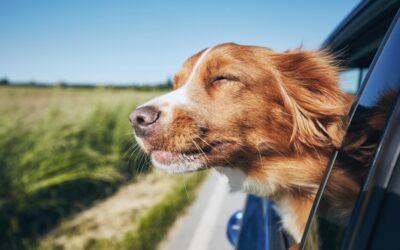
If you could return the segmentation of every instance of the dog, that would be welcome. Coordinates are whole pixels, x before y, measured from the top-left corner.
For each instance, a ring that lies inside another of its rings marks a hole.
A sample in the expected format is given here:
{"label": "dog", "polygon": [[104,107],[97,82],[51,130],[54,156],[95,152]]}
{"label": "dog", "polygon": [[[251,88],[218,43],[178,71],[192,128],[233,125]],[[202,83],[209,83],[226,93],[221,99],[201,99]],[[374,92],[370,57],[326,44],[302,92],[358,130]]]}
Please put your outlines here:
{"label": "dog", "polygon": [[[264,47],[240,45],[232,43],[224,43],[201,51],[189,58],[174,78],[173,91],[152,100],[140,106],[130,114],[130,120],[135,132],[136,141],[145,152],[150,155],[153,166],[170,173],[184,173],[213,168],[227,176],[233,189],[238,189],[274,200],[278,207],[281,215],[283,228],[293,237],[296,242],[300,242],[318,188],[333,151],[339,149],[348,124],[348,113],[355,97],[345,93],[338,87],[339,68],[334,57],[325,51],[296,49],[283,52],[275,52]],[[342,217],[346,217],[346,208],[351,206],[348,200],[358,193],[359,184],[356,178],[342,167],[332,172],[333,183],[330,187],[334,202],[344,211]],[[352,153],[356,149],[349,144],[346,152]],[[359,139],[361,144],[367,141]]]}

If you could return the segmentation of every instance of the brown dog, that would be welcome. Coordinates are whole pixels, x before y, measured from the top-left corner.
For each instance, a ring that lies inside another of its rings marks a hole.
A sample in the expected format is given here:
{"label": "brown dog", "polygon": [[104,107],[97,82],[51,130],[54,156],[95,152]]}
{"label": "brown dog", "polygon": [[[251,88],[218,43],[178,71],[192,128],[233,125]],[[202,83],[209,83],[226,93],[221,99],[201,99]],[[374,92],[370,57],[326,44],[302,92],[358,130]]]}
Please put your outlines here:
{"label": "brown dog", "polygon": [[[209,48],[198,53],[187,60],[174,79],[174,91],[152,100],[136,109],[130,116],[131,122],[135,130],[137,141],[143,150],[151,156],[154,167],[173,173],[196,171],[213,167],[227,175],[233,186],[238,186],[243,190],[273,199],[278,204],[282,217],[283,227],[299,242],[301,238],[316,192],[332,151],[340,146],[345,128],[346,115],[354,98],[342,92],[338,85],[338,69],[331,56],[322,51],[305,51],[297,50],[278,53],[262,47],[246,46],[229,43]],[[338,172],[339,183],[354,188],[355,180]]]}

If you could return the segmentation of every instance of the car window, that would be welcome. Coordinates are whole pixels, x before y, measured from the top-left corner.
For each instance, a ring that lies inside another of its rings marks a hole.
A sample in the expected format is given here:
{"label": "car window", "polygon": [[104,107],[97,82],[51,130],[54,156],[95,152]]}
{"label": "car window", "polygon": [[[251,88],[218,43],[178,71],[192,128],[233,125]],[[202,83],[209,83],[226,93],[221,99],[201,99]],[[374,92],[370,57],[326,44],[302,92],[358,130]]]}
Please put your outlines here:
{"label": "car window", "polygon": [[368,72],[368,68],[351,68],[343,71],[340,75],[340,82],[339,82],[341,89],[347,93],[354,94],[356,93],[365,77],[367,72]]}
{"label": "car window", "polygon": [[[344,139],[341,149],[334,154],[331,165],[327,170],[326,177],[321,185],[313,211],[310,216],[307,230],[302,245],[304,249],[340,249],[345,230],[350,218],[360,190],[368,173],[369,166],[374,157],[375,151],[385,127],[386,121],[396,100],[400,87],[400,73],[398,69],[400,62],[400,24],[396,16],[396,23],[392,25],[389,34],[382,44],[377,56],[371,65],[370,70],[365,78],[365,86],[360,92],[359,98],[351,114],[351,121]],[[339,185],[346,186],[347,193],[341,193]],[[345,207],[340,205],[344,200],[347,202]],[[345,176],[351,176],[346,182]]]}

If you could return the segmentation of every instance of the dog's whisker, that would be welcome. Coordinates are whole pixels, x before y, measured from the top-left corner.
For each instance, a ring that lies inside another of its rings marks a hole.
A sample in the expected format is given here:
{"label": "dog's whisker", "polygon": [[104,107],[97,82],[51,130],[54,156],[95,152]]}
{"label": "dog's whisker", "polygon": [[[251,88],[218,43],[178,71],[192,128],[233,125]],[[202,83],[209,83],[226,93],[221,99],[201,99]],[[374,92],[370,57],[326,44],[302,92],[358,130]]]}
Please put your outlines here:
{"label": "dog's whisker", "polygon": [[146,154],[142,153],[143,159],[142,157],[141,165],[140,169],[142,170],[139,172],[143,173],[146,167],[149,162],[147,161],[148,159]]}
{"label": "dog's whisker", "polygon": [[260,161],[260,163],[263,165],[261,153],[257,145],[256,148],[258,152]]}
{"label": "dog's whisker", "polygon": [[[224,155],[223,158],[226,163],[227,162],[230,167],[234,168],[234,165],[229,161],[227,159]],[[206,141],[199,137],[196,138],[198,138],[209,145],[212,149],[215,149],[215,147],[214,147]],[[222,141],[218,141],[218,140],[215,142],[224,142]]]}
{"label": "dog's whisker", "polygon": [[131,153],[130,154],[128,161],[129,162],[134,155],[139,151],[140,151],[140,147],[136,144],[137,145],[134,145]]}
{"label": "dog's whisker", "polygon": [[131,153],[131,155],[135,152],[136,152],[139,147],[137,144],[132,144],[125,152],[123,156],[123,157],[127,157],[125,156],[130,153],[129,151],[133,151]]}
{"label": "dog's whisker", "polygon": [[144,160],[146,156],[144,153],[140,152],[139,157],[138,173],[138,177],[140,177],[142,173],[143,169]]}
{"label": "dog's whisker", "polygon": [[135,165],[135,176],[138,176],[139,175],[139,171],[140,163],[139,161],[141,152],[139,151],[137,154],[137,156],[134,163]]}
{"label": "dog's whisker", "polygon": [[191,139],[194,145],[197,149],[199,152],[201,157],[207,162],[208,162],[208,159],[205,153],[201,147],[193,140],[195,139]]}

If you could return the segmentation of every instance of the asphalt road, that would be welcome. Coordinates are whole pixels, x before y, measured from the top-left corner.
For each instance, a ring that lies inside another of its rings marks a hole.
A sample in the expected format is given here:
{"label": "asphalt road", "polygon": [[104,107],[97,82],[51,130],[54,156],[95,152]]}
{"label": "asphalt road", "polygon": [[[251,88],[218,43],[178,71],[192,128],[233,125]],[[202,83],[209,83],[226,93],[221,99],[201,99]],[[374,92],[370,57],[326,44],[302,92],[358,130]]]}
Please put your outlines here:
{"label": "asphalt road", "polygon": [[216,249],[221,250],[232,250],[233,248],[230,244],[226,236],[226,225],[231,215],[244,207],[245,199],[246,195],[242,193],[230,193],[226,179],[214,171],[202,186],[197,199],[187,212],[187,214],[179,219],[176,223],[168,236],[166,241],[161,246],[161,250],[212,250]]}

